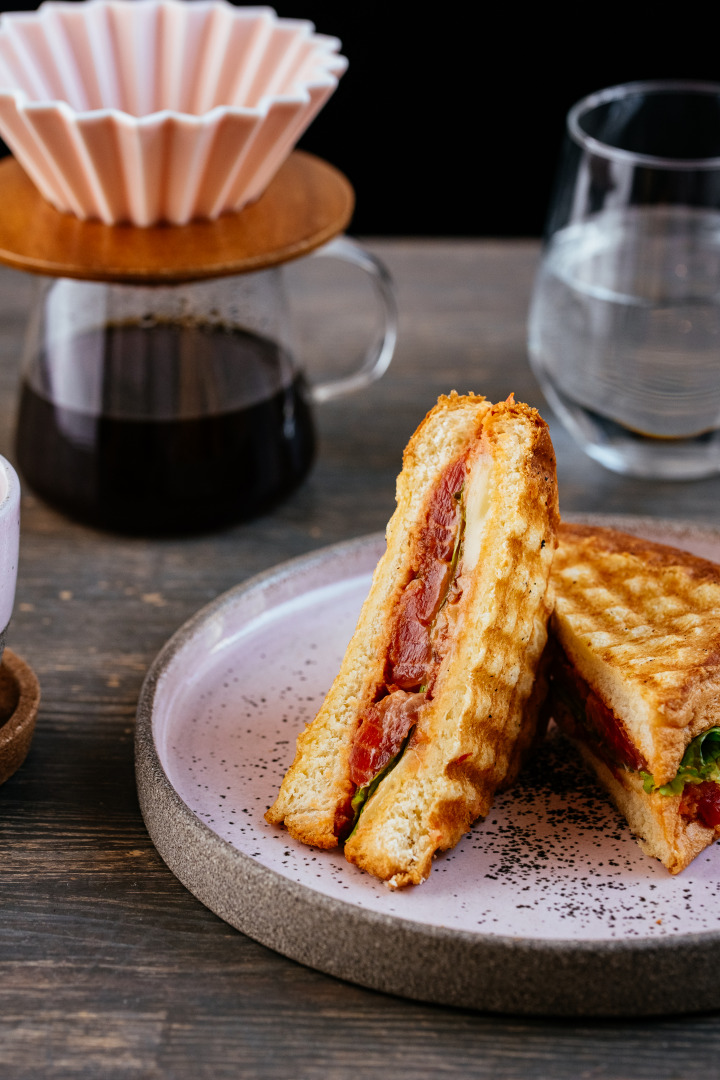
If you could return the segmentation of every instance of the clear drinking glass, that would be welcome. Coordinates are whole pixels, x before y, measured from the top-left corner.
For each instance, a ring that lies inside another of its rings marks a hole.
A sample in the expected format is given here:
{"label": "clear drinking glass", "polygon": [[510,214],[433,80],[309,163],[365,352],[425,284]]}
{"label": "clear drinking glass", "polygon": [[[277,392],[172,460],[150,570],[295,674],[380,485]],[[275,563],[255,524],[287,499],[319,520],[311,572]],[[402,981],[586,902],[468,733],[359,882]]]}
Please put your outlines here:
{"label": "clear drinking glass", "polygon": [[546,244],[535,285],[529,320],[529,356],[550,405],[589,456],[612,470],[630,475],[669,479],[697,478],[720,471],[720,84],[657,81],[628,84],[600,91],[579,102],[569,112],[564,150],[549,217]]}

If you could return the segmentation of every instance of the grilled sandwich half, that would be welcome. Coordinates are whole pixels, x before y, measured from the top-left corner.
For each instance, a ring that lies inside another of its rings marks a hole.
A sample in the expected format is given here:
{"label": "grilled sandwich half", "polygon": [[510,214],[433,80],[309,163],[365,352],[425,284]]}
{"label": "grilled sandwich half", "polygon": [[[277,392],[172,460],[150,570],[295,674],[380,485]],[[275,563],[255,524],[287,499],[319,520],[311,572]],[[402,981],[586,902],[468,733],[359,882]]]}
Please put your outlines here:
{"label": "grilled sandwich half", "polygon": [[511,400],[494,405],[479,396],[441,397],[408,443],[397,485],[397,508],[387,527],[387,544],[338,675],[313,723],[298,738],[296,756],[266,817],[303,842],[327,849],[343,843],[346,858],[394,887],[418,883],[428,876],[434,852],[453,846],[476,818],[488,812],[496,789],[511,782],[534,735],[542,692],[534,684],[553,601],[549,583],[558,520],[554,454],[546,425],[535,411]]}
{"label": "grilled sandwich half", "polygon": [[720,567],[682,551],[611,530],[562,523],[553,572],[556,602],[552,622],[553,663],[549,711],[577,744],[583,756],[626,819],[644,851],[660,860],[672,874],[681,871],[720,834]]}

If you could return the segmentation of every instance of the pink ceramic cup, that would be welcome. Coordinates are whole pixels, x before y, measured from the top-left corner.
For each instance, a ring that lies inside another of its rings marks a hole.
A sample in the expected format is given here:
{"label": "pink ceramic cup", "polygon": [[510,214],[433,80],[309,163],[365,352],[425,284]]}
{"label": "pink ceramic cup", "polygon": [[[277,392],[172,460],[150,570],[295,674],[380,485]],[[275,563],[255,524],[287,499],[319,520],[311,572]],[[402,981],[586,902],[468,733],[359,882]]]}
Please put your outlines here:
{"label": "pink ceramic cup", "polygon": [[11,617],[14,603],[18,563],[20,524],[20,484],[15,470],[5,458],[0,457],[0,660],[4,649],[7,627]]}

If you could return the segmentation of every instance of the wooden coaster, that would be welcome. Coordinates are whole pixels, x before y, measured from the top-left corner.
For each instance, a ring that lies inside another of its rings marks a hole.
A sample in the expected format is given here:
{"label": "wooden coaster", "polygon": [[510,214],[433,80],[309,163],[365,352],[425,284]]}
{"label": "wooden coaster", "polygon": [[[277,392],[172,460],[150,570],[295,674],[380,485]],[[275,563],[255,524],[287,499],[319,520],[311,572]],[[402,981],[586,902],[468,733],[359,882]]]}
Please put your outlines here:
{"label": "wooden coaster", "polygon": [[315,156],[297,150],[290,155],[260,199],[237,214],[226,214],[214,221],[196,221],[183,226],[161,225],[145,228],[80,220],[58,211],[44,199],[13,157],[0,162],[0,261],[17,269],[50,276],[141,284],[164,284],[207,279],[265,269],[307,254],[344,231],[351,218],[355,203],[353,188],[341,172]]}
{"label": "wooden coaster", "polygon": [[0,667],[0,785],[10,778],[24,762],[31,744],[40,700],[40,687],[31,666],[6,647]]}

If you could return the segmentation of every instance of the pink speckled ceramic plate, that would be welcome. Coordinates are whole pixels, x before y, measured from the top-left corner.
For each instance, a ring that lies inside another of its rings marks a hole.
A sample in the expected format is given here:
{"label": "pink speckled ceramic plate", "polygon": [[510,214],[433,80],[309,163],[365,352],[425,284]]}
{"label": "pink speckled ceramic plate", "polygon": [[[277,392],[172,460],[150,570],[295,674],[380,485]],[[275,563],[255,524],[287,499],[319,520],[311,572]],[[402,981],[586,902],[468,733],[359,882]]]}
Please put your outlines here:
{"label": "pink speckled ceramic plate", "polygon": [[[494,809],[452,851],[437,858],[431,877],[422,886],[394,893],[346,862],[341,853],[307,849],[262,818],[294,753],[295,735],[317,710],[337,670],[384,543],[379,535],[326,549],[282,566],[227,593],[184,626],[154,661],[138,709],[137,768],[141,803],[151,837],[168,865],[197,897],[231,924],[290,957],[364,985],[426,1000],[497,1010],[565,1014],[630,1014],[709,1008],[720,1005],[720,990],[711,956],[720,939],[720,846],[709,848],[678,878],[641,853],[626,826],[559,738],[551,738],[515,788],[497,799]],[[595,519],[720,561],[720,530],[644,519]]]}

